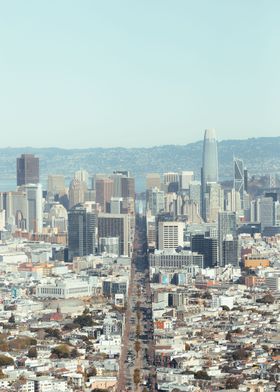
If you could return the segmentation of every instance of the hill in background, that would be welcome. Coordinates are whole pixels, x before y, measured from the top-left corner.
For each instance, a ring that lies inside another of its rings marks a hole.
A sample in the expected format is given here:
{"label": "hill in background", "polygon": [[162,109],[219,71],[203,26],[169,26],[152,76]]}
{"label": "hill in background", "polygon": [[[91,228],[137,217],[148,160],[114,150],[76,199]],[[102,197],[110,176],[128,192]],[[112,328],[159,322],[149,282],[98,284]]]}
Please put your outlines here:
{"label": "hill in background", "polygon": [[[47,174],[65,174],[67,182],[76,170],[85,169],[91,174],[98,173],[110,173],[114,170],[130,170],[137,179],[137,190],[141,191],[144,185],[144,178],[147,172],[157,172],[161,173],[169,171],[194,170],[197,179],[200,179],[200,170],[202,159],[202,153],[203,141],[184,145],[167,145],[148,148],[99,148],[77,149],[44,148],[0,148],[0,167],[1,173],[0,186],[1,190],[11,190],[15,186],[16,172],[16,158],[22,153],[32,153],[40,158],[41,183],[46,184]],[[280,173],[280,137],[263,137],[244,140],[225,140],[218,143],[219,162],[219,176],[221,180],[231,179],[233,174],[233,156],[243,159],[250,175],[257,174]]]}

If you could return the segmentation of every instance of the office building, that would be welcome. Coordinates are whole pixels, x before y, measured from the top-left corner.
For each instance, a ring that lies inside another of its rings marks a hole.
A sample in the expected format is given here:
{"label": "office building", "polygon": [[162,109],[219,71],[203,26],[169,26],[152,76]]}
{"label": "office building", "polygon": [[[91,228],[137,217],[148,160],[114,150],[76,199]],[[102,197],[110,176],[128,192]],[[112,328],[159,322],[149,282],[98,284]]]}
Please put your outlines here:
{"label": "office building", "polygon": [[222,243],[222,266],[231,265],[238,267],[239,265],[239,257],[240,259],[239,252],[239,246],[238,239],[233,237],[231,234],[226,236]]}
{"label": "office building", "polygon": [[95,254],[96,248],[96,234],[97,220],[96,213],[88,211],[86,207],[80,204],[73,207],[68,213],[68,240],[69,256],[69,260],[73,260],[74,257],[86,256],[91,254]]}
{"label": "office building", "polygon": [[19,191],[23,191],[26,195],[27,203],[27,217],[26,228],[28,232],[33,233],[42,233],[43,225],[43,207],[42,192],[42,188],[41,184],[27,184],[19,188]]}
{"label": "office building", "polygon": [[164,190],[167,192],[178,192],[179,188],[179,174],[176,172],[168,172],[163,174],[163,180]]}
{"label": "office building", "polygon": [[22,154],[21,157],[17,158],[17,186],[21,186],[27,184],[35,184],[39,183],[39,158],[36,157],[32,154]]}
{"label": "office building", "polygon": [[160,250],[171,249],[175,249],[179,247],[179,246],[183,247],[184,243],[184,232],[185,224],[184,222],[170,221],[160,221],[158,224],[158,249]]}
{"label": "office building", "polygon": [[130,234],[130,222],[128,214],[120,214],[98,213],[98,238],[106,238],[117,237],[119,241],[119,255],[130,256],[132,251],[132,246]]}
{"label": "office building", "polygon": [[223,242],[230,239],[228,236],[231,236],[231,240],[236,240],[237,238],[236,221],[236,214],[235,212],[223,211],[218,214],[218,240],[219,256],[218,263],[220,266],[224,266],[226,261],[224,256],[225,256],[224,246],[227,245]]}
{"label": "office building", "polygon": [[65,177],[62,175],[49,175],[48,178],[47,188],[48,194],[56,195],[56,194],[60,195],[64,195],[65,193]]}
{"label": "office building", "polygon": [[117,214],[121,214],[122,212],[123,198],[119,197],[112,197],[110,203],[110,213]]}
{"label": "office building", "polygon": [[182,189],[186,190],[190,188],[189,187],[190,183],[194,180],[194,172],[192,171],[182,171],[179,175],[179,181],[181,191]]}
{"label": "office building", "polygon": [[262,232],[266,227],[269,227],[274,226],[275,220],[275,202],[274,202],[272,197],[261,197],[257,199],[258,209],[258,220],[261,224],[261,228]]}
{"label": "office building", "polygon": [[203,203],[204,209],[204,214],[203,219],[207,222],[217,222],[218,218],[218,213],[224,209],[224,192],[222,189],[220,184],[216,183],[212,183],[208,182],[206,185],[206,191],[204,194],[204,199]]}
{"label": "office building", "polygon": [[74,178],[71,182],[70,184],[69,191],[69,207],[70,209],[74,207],[76,205],[84,202],[85,193],[87,189],[86,183],[77,179],[78,178]]}
{"label": "office building", "polygon": [[218,265],[218,242],[216,238],[213,238],[205,236],[205,234],[195,234],[191,236],[191,248],[192,252],[196,252],[203,255],[204,261],[204,268],[208,268],[207,267],[211,268]]}
{"label": "office building", "polygon": [[84,182],[88,188],[89,173],[85,170],[79,170],[75,172],[74,177],[75,178],[79,180],[80,182]]}
{"label": "office building", "polygon": [[147,190],[147,210],[151,211],[151,214],[155,216],[160,212],[163,212],[165,208],[165,195],[163,191],[159,190],[159,188],[153,188]]}
{"label": "office building", "polygon": [[242,210],[244,207],[244,195],[245,189],[244,165],[243,160],[236,158],[234,158],[234,188],[235,192],[238,192],[240,196],[240,200],[241,208]]}
{"label": "office building", "polygon": [[107,177],[102,177],[104,178],[97,178],[95,182],[96,192],[96,202],[99,203],[103,212],[107,212],[109,211],[111,198],[113,197],[113,180]]}
{"label": "office building", "polygon": [[5,210],[5,218],[6,224],[13,232],[15,228],[25,230],[27,227],[27,220],[28,216],[27,205],[27,197],[26,192],[22,190],[20,190],[13,192],[0,192],[0,208]]}
{"label": "office building", "polygon": [[161,177],[159,173],[148,173],[146,176],[146,190],[149,190],[155,188],[161,189]]}

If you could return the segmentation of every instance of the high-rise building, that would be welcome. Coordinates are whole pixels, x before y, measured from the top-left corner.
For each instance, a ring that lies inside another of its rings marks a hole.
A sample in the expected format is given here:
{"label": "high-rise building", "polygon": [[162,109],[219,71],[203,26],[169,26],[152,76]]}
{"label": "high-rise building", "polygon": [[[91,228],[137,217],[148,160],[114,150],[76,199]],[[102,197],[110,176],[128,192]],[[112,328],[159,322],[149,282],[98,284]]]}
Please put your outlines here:
{"label": "high-rise building", "polygon": [[261,197],[257,199],[258,207],[258,220],[261,224],[261,230],[263,231],[264,228],[273,226],[275,222],[275,210],[274,205],[275,203],[272,197]]}
{"label": "high-rise building", "polygon": [[68,213],[68,238],[69,256],[69,260],[71,260],[75,257],[79,257],[88,255],[95,254],[96,244],[96,232],[97,222],[96,213],[92,211],[87,210],[87,208],[81,204],[80,204],[73,207]]}
{"label": "high-rise building", "polygon": [[183,247],[184,243],[184,232],[185,224],[184,222],[170,221],[160,221],[158,224],[158,249],[160,250],[171,249],[175,249],[179,247],[179,246]]}
{"label": "high-rise building", "polygon": [[148,173],[146,176],[146,190],[147,190],[151,189],[156,188],[160,189],[161,187],[161,177],[159,173]]}
{"label": "high-rise building", "polygon": [[189,189],[189,188],[190,183],[194,180],[194,172],[192,171],[182,171],[179,175],[179,179],[180,187],[181,191],[183,189]]}
{"label": "high-rise building", "polygon": [[70,184],[69,191],[69,207],[70,209],[76,205],[84,202],[84,199],[85,193],[87,189],[86,183],[77,179],[78,178],[74,178],[71,182]]}
{"label": "high-rise building", "polygon": [[79,180],[81,182],[83,182],[88,186],[89,175],[87,171],[85,170],[79,170],[75,172],[74,177],[75,178]]}
{"label": "high-rise building", "polygon": [[27,231],[31,233],[41,233],[43,228],[43,213],[42,192],[42,188],[41,184],[27,184],[19,188],[19,190],[23,190],[26,194],[27,202]]}
{"label": "high-rise building", "polygon": [[5,215],[6,223],[10,229],[17,228],[24,230],[27,228],[28,211],[27,208],[27,197],[26,192],[22,190],[19,190],[15,192],[6,192],[0,193],[0,208],[5,210]]}
{"label": "high-rise building", "polygon": [[206,191],[204,194],[204,217],[205,222],[217,222],[218,218],[218,213],[224,209],[224,192],[220,184],[216,183],[212,183],[208,182],[206,185]]}
{"label": "high-rise building", "polygon": [[167,172],[163,174],[163,184],[165,188],[165,191],[170,192],[177,192],[179,189],[179,174],[176,172]]}
{"label": "high-rise building", "polygon": [[[219,254],[219,258],[218,262],[220,266],[224,266],[227,262],[224,257],[225,254],[224,249],[224,243],[226,240],[233,240],[234,242],[237,238],[236,219],[236,214],[235,212],[223,211],[224,212],[219,212],[218,217],[218,242]],[[230,263],[235,265],[235,262]],[[229,235],[230,236],[232,237],[229,239]]]}
{"label": "high-rise building", "polygon": [[113,195],[113,180],[107,177],[102,177],[104,178],[97,178],[95,182],[96,190],[96,202],[100,204],[101,207],[103,212],[109,212],[110,202]]}
{"label": "high-rise building", "polygon": [[22,154],[21,157],[17,158],[17,186],[21,186],[27,184],[35,184],[39,183],[39,158],[36,157],[32,154]]}
{"label": "high-rise building", "polygon": [[132,245],[130,235],[130,225],[129,216],[126,214],[121,214],[100,213],[98,216],[98,235],[99,239],[102,238],[106,238],[117,237],[119,240],[119,255],[130,256],[132,249]]}
{"label": "high-rise building", "polygon": [[123,176],[121,179],[121,197],[126,198],[135,198],[135,179],[132,177],[127,177]]}
{"label": "high-rise building", "polygon": [[240,198],[241,208],[242,210],[244,206],[244,196],[245,186],[244,169],[244,165],[243,160],[236,158],[234,158],[234,190],[240,194]]}
{"label": "high-rise building", "polygon": [[191,248],[192,252],[196,252],[203,255],[204,257],[204,268],[210,267],[210,268],[215,266],[217,265],[218,257],[218,242],[216,238],[214,238],[206,237],[205,234],[196,234],[191,236]]}
{"label": "high-rise building", "polygon": [[217,143],[215,130],[211,129],[205,130],[204,138],[203,151],[201,175],[201,214],[203,219],[206,220],[206,212],[205,199],[207,191],[206,186],[207,188],[207,183],[218,183],[218,160]]}
{"label": "high-rise building", "polygon": [[156,215],[160,212],[164,211],[165,205],[164,196],[164,192],[159,190],[158,188],[153,188],[148,190],[147,191],[147,210],[150,210],[152,215]]}
{"label": "high-rise building", "polygon": [[122,210],[123,198],[119,197],[112,197],[110,203],[110,213],[117,214],[121,214],[122,212]]}
{"label": "high-rise building", "polygon": [[48,178],[47,189],[48,193],[55,195],[56,194],[62,195],[65,194],[65,177],[62,175],[49,175]]}

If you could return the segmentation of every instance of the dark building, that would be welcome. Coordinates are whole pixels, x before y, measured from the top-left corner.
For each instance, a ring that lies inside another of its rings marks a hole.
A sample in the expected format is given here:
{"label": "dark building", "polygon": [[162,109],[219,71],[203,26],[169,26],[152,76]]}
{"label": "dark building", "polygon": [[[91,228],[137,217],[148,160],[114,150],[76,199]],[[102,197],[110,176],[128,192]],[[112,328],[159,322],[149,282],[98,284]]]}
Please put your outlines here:
{"label": "dark building", "polygon": [[121,196],[124,198],[129,198],[127,197],[134,198],[135,196],[135,179],[132,177],[121,177]]}
{"label": "dark building", "polygon": [[96,246],[96,234],[97,220],[96,213],[92,212],[88,212],[82,205],[77,205],[68,212],[68,238],[69,256],[69,260],[71,260],[75,257],[79,257],[88,255],[95,254]]}
{"label": "dark building", "polygon": [[236,266],[240,265],[239,264],[239,250],[238,241],[237,239],[234,239],[230,240],[224,240],[222,246],[222,265],[225,266],[230,264]]}
{"label": "dark building", "polygon": [[119,240],[119,255],[131,256],[130,255],[129,228],[128,215],[124,214],[106,214],[100,213],[98,216],[98,238],[104,238],[117,237]]}
{"label": "dark building", "polygon": [[20,186],[28,184],[38,184],[39,182],[39,158],[36,157],[32,154],[22,154],[21,157],[17,158],[17,186]]}
{"label": "dark building", "polygon": [[205,235],[203,234],[196,234],[191,237],[191,248],[192,252],[196,252],[203,255],[204,257],[204,268],[210,267],[210,268],[217,265],[218,255],[218,242],[216,238],[205,237]]}

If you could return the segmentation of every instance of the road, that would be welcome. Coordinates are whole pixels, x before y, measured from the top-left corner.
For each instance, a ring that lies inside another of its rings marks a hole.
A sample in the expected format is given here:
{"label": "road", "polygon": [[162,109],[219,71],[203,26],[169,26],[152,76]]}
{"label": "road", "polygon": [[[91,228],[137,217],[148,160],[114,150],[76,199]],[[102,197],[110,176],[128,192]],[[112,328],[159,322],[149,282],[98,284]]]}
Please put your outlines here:
{"label": "road", "polygon": [[[154,349],[153,332],[152,309],[152,303],[148,263],[146,252],[146,234],[145,221],[137,216],[136,225],[134,247],[134,251],[132,259],[131,278],[131,282],[129,289],[127,303],[125,327],[122,344],[122,350],[120,360],[120,367],[117,392],[134,391],[134,392],[151,391],[156,391],[156,382],[154,362]],[[135,384],[135,378],[139,378],[139,382]]]}

